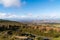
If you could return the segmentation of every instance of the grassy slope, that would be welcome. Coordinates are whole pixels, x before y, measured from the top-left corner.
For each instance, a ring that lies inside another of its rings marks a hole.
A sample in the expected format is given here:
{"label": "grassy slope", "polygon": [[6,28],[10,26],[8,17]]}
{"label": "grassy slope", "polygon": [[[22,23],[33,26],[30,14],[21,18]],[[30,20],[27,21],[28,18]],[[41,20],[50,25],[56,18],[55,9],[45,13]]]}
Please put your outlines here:
{"label": "grassy slope", "polygon": [[56,38],[53,38],[53,40],[60,40],[60,37]]}
{"label": "grassy slope", "polygon": [[[10,30],[7,30],[5,31],[1,31],[0,34],[0,40],[8,40],[6,39],[11,40],[15,40],[14,37],[14,35],[16,35],[20,33],[20,31],[18,30],[19,31],[15,31],[11,30],[9,31],[11,31],[12,35],[8,35],[7,32]],[[14,21],[4,20],[0,19],[0,26],[3,25],[7,27],[9,27],[6,25],[10,25],[14,26],[15,25],[21,27],[21,24],[23,26],[25,24],[18,22]],[[22,28],[18,28],[20,29]]]}
{"label": "grassy slope", "polygon": [[23,23],[17,22],[16,21],[4,20],[0,19],[0,25],[19,25],[17,26],[23,25]]}
{"label": "grassy slope", "polygon": [[[12,37],[16,34],[22,33],[21,32],[22,29],[23,34],[25,32],[27,32],[41,36],[39,35],[44,35],[42,36],[46,35],[44,32],[40,32],[40,30],[31,28],[21,28],[20,29],[19,31],[13,31],[14,34],[12,36],[8,35],[4,35],[6,31],[7,32],[9,30],[2,32],[0,32],[0,40],[5,40],[6,38],[6,40],[11,38],[12,40]],[[20,24],[25,25],[19,22],[6,20],[0,20],[0,25],[6,25],[4,26],[11,25],[15,25],[20,26],[22,25]],[[55,38],[52,40],[59,40],[60,38]],[[52,33],[47,33],[47,36],[48,36]],[[57,26],[60,25],[60,24],[57,24]],[[5,38],[3,37],[8,36]],[[31,25],[32,27],[34,26],[32,25]],[[49,25],[51,25],[50,23]],[[55,25],[54,23],[53,25]],[[26,27],[26,25],[24,26]],[[54,34],[53,33],[53,35],[54,35]],[[14,39],[14,38],[13,37],[13,39]]]}

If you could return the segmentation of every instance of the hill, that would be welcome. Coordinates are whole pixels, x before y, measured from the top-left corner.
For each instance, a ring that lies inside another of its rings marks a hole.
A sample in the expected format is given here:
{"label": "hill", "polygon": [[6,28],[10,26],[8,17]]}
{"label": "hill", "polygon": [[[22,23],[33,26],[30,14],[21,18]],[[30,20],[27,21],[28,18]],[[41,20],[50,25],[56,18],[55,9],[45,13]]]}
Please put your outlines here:
{"label": "hill", "polygon": [[[28,38],[33,38],[33,40],[34,40],[41,37],[43,38],[48,37],[50,38],[53,37],[51,38],[60,37],[60,27],[57,26],[60,26],[60,24],[58,24],[52,23],[54,24],[50,23],[45,24],[47,23],[45,23],[41,24],[43,23],[39,23],[39,25],[36,25],[36,23],[32,23],[35,21],[29,23],[25,22],[25,23],[15,21],[5,20],[0,19],[0,40],[8,40],[6,39],[11,40],[21,40],[19,38],[25,38],[23,37]],[[18,37],[17,39],[14,37]],[[39,38],[39,40],[40,40],[40,39]]]}
{"label": "hill", "polygon": [[0,19],[0,25],[19,25],[17,26],[23,25],[23,23],[15,21],[7,20]]}

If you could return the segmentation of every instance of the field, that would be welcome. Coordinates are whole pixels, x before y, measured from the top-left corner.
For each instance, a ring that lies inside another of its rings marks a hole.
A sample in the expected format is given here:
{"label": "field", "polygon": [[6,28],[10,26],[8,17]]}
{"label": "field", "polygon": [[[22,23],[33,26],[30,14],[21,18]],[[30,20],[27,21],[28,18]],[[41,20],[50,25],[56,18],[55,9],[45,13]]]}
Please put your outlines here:
{"label": "field", "polygon": [[58,23],[48,23],[47,24],[45,23],[37,25],[35,24],[30,23],[32,24],[27,24],[14,21],[10,21],[2,20],[0,22],[0,40],[8,40],[6,39],[11,40],[23,40],[21,38],[28,40],[30,39],[33,40],[42,40],[46,39],[55,40],[60,40],[60,24]]}
{"label": "field", "polygon": [[60,37],[56,38],[53,38],[53,40],[60,40]]}

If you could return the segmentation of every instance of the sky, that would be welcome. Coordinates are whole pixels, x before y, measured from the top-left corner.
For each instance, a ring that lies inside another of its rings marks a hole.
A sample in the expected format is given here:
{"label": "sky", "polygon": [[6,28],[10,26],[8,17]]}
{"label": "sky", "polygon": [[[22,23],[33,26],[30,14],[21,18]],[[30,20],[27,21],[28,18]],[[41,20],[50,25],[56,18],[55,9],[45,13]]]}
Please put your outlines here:
{"label": "sky", "polygon": [[60,0],[0,0],[0,19],[31,19],[29,18],[34,19],[55,19],[60,18]]}

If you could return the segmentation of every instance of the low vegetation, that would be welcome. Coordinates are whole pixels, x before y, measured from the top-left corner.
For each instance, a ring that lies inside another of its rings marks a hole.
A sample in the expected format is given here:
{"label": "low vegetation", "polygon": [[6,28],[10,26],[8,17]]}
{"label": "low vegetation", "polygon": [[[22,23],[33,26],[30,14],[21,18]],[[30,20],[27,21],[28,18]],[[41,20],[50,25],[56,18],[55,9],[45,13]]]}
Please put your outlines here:
{"label": "low vegetation", "polygon": [[[30,24],[25,24],[18,22],[13,21],[9,21],[5,20],[4,22],[4,20],[0,20],[0,40],[8,40],[6,39],[11,40],[21,40],[14,37],[17,36],[23,36],[28,37],[28,39],[38,40],[42,40],[46,38],[54,40],[59,40],[60,36],[60,27],[57,25],[60,25],[60,24],[42,24],[38,25]],[[58,26],[58,27],[57,28],[57,26]]]}

